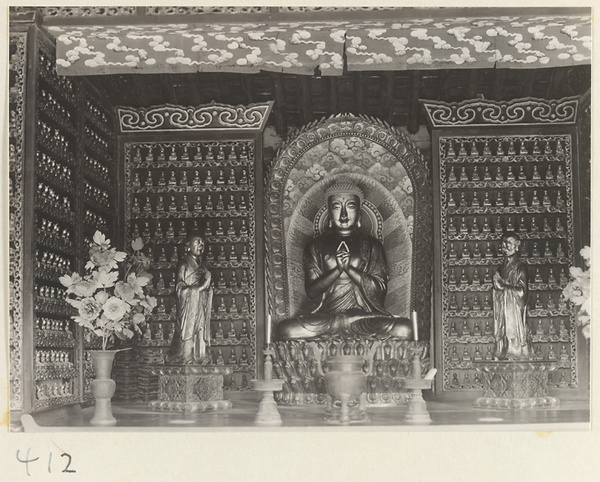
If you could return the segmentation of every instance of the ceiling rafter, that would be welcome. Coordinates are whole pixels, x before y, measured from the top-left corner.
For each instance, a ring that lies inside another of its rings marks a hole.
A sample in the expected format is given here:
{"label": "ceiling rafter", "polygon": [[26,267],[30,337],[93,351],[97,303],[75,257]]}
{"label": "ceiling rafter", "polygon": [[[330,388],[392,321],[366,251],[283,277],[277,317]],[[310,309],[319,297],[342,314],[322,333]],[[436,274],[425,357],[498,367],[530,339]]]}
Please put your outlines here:
{"label": "ceiling rafter", "polygon": [[[405,127],[412,132],[417,130],[422,121],[420,111],[415,105],[416,99],[427,98],[451,102],[475,98],[481,94],[496,100],[509,100],[520,97],[533,96],[551,98],[583,94],[591,85],[591,70],[588,65],[561,68],[509,70],[483,69],[465,70],[458,75],[456,71],[447,70],[351,72],[339,77],[323,77],[317,80],[307,76],[269,72],[253,74],[213,73],[94,76],[87,78],[110,98],[114,104],[141,107],[170,103],[185,105],[200,105],[215,101],[227,104],[253,103],[268,100],[275,100],[271,122],[282,136],[286,136],[288,127],[298,128],[314,119],[316,115],[333,115],[341,112],[368,113],[393,125]],[[318,108],[312,103],[319,102]]]}

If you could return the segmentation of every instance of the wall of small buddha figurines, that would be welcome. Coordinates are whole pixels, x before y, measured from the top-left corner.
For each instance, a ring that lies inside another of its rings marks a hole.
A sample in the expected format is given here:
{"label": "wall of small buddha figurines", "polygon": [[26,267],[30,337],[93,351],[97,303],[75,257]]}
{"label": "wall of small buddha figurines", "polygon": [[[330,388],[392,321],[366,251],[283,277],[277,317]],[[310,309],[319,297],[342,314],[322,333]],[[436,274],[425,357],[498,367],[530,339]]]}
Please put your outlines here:
{"label": "wall of small buddha figurines", "polygon": [[[84,340],[82,331],[71,319],[74,310],[65,302],[66,291],[58,280],[62,275],[82,269],[88,256],[88,245],[95,230],[100,229],[109,237],[113,236],[116,216],[116,194],[113,188],[116,170],[116,137],[114,113],[107,107],[105,98],[85,81],[56,75],[53,44],[40,32],[34,29],[28,33],[11,37],[14,44],[12,64],[15,68],[10,90],[11,134],[9,192],[11,209],[10,257],[11,261],[11,409],[38,410],[92,399],[91,382],[94,375],[88,350],[98,346]],[[19,62],[25,39],[33,44],[34,55],[29,65]],[[23,111],[26,105],[35,112],[31,125],[23,124]],[[35,77],[34,88],[25,95],[24,79],[27,74]],[[25,370],[33,372],[31,378],[23,376]]]}
{"label": "wall of small buddha figurines", "polygon": [[64,302],[65,290],[58,282],[59,277],[74,270],[80,270],[88,257],[88,248],[95,230],[100,230],[109,238],[113,236],[116,207],[116,194],[113,188],[116,171],[116,137],[114,115],[97,94],[80,82],[56,75],[52,53],[40,48],[39,56],[38,99],[36,170],[37,181],[35,202],[36,216],[36,300],[35,304],[36,316],[35,338],[36,342],[36,405],[40,407],[56,403],[62,404],[70,394],[83,400],[92,400],[91,383],[94,377],[89,349],[99,349],[98,340],[87,341],[69,318],[73,310]]}
{"label": "wall of small buddha figurines", "polygon": [[156,382],[148,366],[163,363],[174,333],[176,268],[179,260],[185,255],[185,239],[190,232],[199,233],[206,240],[205,261],[214,281],[209,354],[215,364],[233,366],[233,374],[225,378],[225,388],[231,390],[248,390],[256,365],[255,336],[256,330],[255,213],[255,166],[254,141],[196,141],[192,142],[125,142],[127,196],[126,205],[126,220],[129,240],[141,237],[148,246],[154,283],[149,292],[158,298],[157,310],[149,319],[149,327],[140,343],[138,359],[138,388],[141,399],[156,398]]}
{"label": "wall of small buddha figurines", "polygon": [[573,259],[572,153],[571,136],[546,136],[441,137],[440,142],[441,194],[445,202],[442,212],[443,285],[444,315],[443,319],[445,368],[444,373],[444,389],[483,388],[483,380],[471,362],[493,359],[492,276],[503,260],[499,248],[503,231],[516,231],[521,239],[521,257],[528,264],[529,278],[528,323],[533,336],[534,359],[558,362],[559,369],[550,374],[549,386],[565,388],[577,382],[574,314],[561,293],[568,280],[568,271]]}

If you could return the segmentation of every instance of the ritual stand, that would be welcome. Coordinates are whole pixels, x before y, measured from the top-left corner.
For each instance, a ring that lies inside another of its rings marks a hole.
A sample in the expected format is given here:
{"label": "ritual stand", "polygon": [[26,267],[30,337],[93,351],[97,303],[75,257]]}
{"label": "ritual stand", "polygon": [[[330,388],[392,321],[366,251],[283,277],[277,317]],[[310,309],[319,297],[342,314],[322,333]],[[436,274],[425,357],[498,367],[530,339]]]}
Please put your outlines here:
{"label": "ritual stand", "polygon": [[519,361],[503,360],[501,361],[481,362],[475,364],[476,369],[483,372],[484,390],[484,395],[474,402],[474,408],[486,408],[512,410],[530,408],[557,408],[560,404],[558,399],[548,396],[548,374],[558,368],[558,364],[538,361]]}
{"label": "ritual stand", "polygon": [[231,409],[231,401],[223,399],[223,376],[231,373],[231,367],[210,365],[165,365],[152,367],[152,373],[159,376],[159,400],[154,400],[149,403],[149,407],[154,410],[177,412],[204,412]]}

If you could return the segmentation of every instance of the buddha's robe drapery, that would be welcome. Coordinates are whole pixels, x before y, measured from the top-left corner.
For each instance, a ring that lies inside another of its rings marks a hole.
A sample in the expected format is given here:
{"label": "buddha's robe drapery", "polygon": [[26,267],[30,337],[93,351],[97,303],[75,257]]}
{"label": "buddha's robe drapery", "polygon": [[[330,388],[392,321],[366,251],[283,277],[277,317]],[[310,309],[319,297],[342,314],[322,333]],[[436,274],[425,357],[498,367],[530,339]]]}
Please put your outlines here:
{"label": "buddha's robe drapery", "polygon": [[407,337],[410,333],[410,323],[408,319],[393,316],[386,311],[384,305],[388,280],[388,266],[383,246],[379,240],[362,233],[355,233],[350,236],[341,236],[333,230],[313,239],[305,248],[303,261],[305,276],[309,281],[317,279],[336,265],[335,256],[338,248],[343,241],[351,252],[351,265],[362,273],[361,284],[356,284],[348,275],[341,275],[323,292],[310,312],[281,322],[277,325],[277,335],[280,340],[302,338],[306,339],[334,335],[351,336],[386,335]]}

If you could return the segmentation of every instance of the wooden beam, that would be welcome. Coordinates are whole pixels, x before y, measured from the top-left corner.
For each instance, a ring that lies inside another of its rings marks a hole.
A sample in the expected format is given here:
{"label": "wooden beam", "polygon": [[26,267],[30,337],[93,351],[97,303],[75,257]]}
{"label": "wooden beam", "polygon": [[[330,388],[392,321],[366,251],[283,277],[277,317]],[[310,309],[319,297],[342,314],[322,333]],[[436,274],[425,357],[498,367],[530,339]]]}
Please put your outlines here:
{"label": "wooden beam", "polygon": [[[135,14],[125,16],[121,15],[105,16],[100,15],[59,17],[47,17],[43,19],[44,26],[57,25],[95,25],[113,26],[117,25],[166,24],[203,24],[208,25],[234,23],[245,21],[256,23],[281,22],[314,22],[321,21],[338,23],[345,20],[355,22],[376,21],[406,22],[412,19],[432,18],[441,20],[454,17],[465,17],[465,7],[449,7],[441,9],[436,9],[417,7],[393,7],[383,10],[330,11],[310,12],[297,11],[289,12],[282,10],[274,11],[272,7],[262,7],[266,10],[260,13],[234,14],[226,11],[210,13],[185,13],[169,15],[148,15],[145,7],[138,7]],[[495,18],[503,16],[512,16],[515,12],[514,7],[474,7],[469,9],[469,18]],[[548,15],[564,15],[564,7],[536,7],[519,8],[523,15],[543,16]],[[569,15],[581,16],[590,14],[589,7],[569,7]]]}
{"label": "wooden beam", "polygon": [[362,72],[354,72],[352,76],[354,84],[354,92],[356,113],[360,114],[364,113],[364,89],[362,80],[363,80],[362,76]]}
{"label": "wooden beam", "polygon": [[410,134],[414,134],[418,132],[420,123],[420,105],[419,101],[420,95],[420,89],[422,73],[419,71],[410,71],[410,81],[409,88],[407,128]]}
{"label": "wooden beam", "polygon": [[495,69],[494,73],[494,77],[492,89],[492,100],[502,100],[502,98],[504,87],[504,83],[506,72],[504,69]]}
{"label": "wooden beam", "polygon": [[311,99],[312,97],[310,87],[310,77],[303,75],[299,75],[298,79],[300,86],[300,90],[301,94],[299,107],[301,112],[304,124],[311,122],[313,118],[312,105]]}
{"label": "wooden beam", "polygon": [[330,76],[328,84],[328,114],[333,115],[338,113],[338,78],[334,76]]}
{"label": "wooden beam", "polygon": [[552,79],[548,86],[548,91],[547,98],[552,99],[556,99],[560,98],[564,96],[565,87],[564,84],[566,80],[566,69],[562,68],[553,68]]}
{"label": "wooden beam", "polygon": [[182,102],[186,103],[189,102],[188,98],[182,99],[178,99],[173,86],[174,79],[174,75],[166,74],[160,74],[160,80],[162,87],[163,96],[165,99],[164,103],[168,103],[177,104]]}
{"label": "wooden beam", "polygon": [[197,72],[199,73],[194,74],[194,81],[191,82],[192,85],[194,90],[197,102],[196,101],[197,105],[201,105],[203,102],[203,98],[201,86],[202,83],[204,78],[202,72]]}
{"label": "wooden beam", "polygon": [[448,102],[450,101],[449,96],[449,74],[447,70],[441,70],[437,72],[439,72],[438,85],[439,85],[438,90],[439,94],[437,100]]}
{"label": "wooden beam", "polygon": [[466,94],[468,99],[473,99],[477,97],[478,91],[479,77],[479,73],[478,69],[470,69],[468,72],[468,81]]}
{"label": "wooden beam", "polygon": [[394,83],[394,72],[390,71],[382,72],[381,81],[380,99],[382,118],[392,125],[394,112],[393,105],[393,97],[394,91],[393,87]]}
{"label": "wooden beam", "polygon": [[[145,107],[158,104],[153,97],[154,92],[156,92],[156,84],[153,78],[156,76],[145,76],[148,77],[147,81],[139,82],[137,83],[138,87],[134,93],[137,100],[137,104],[136,107]],[[151,89],[151,83],[154,86]]]}
{"label": "wooden beam", "polygon": [[246,74],[239,74],[241,81],[244,94],[247,104],[253,104],[253,96],[252,79],[252,75]]}
{"label": "wooden beam", "polygon": [[273,113],[276,129],[279,135],[285,139],[287,136],[287,128],[284,115],[285,102],[281,78],[281,73],[270,72],[269,76],[271,80],[273,88],[275,100],[273,108]]}
{"label": "wooden beam", "polygon": [[218,98],[217,102],[227,104],[231,104],[229,97],[227,77],[227,74],[221,73],[217,73],[215,80],[215,86],[218,94]]}
{"label": "wooden beam", "polygon": [[535,76],[536,72],[535,69],[528,69],[525,74],[524,79],[521,86],[521,91],[520,93],[521,97],[527,97],[532,96],[535,83]]}

